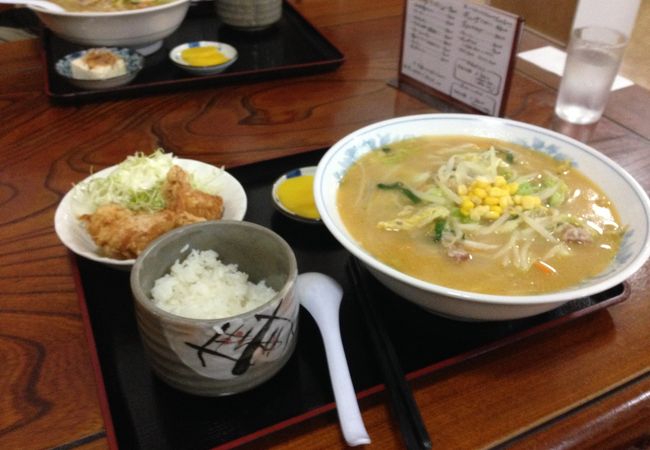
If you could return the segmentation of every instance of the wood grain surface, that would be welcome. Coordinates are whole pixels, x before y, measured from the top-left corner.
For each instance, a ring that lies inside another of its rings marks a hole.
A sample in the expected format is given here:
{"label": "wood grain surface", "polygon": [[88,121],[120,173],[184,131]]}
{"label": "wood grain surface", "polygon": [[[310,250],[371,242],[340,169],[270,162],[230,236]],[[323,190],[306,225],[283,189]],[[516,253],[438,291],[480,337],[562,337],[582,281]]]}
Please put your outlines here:
{"label": "wood grain surface", "polygon": [[[136,151],[148,151],[159,146],[180,156],[231,167],[328,146],[356,128],[390,117],[437,111],[434,107],[389,85],[397,76],[403,2],[396,0],[357,0],[353,2],[293,0],[294,6],[346,55],[346,62],[336,71],[319,75],[70,106],[54,106],[43,92],[44,75],[38,39],[0,45],[0,440],[1,449],[48,448],[101,449],[109,447],[90,356],[92,347],[85,336],[68,252],[53,232],[53,214],[61,197],[90,171],[114,164]],[[519,448],[642,448],[650,443],[650,265],[646,265],[630,279],[631,297],[621,304],[414,381],[411,385],[436,449],[468,449],[504,446]],[[647,91],[635,86],[613,94],[604,119],[591,129],[568,130],[625,167],[647,191],[650,187],[650,114]],[[507,107],[507,117],[550,128],[563,129],[553,116],[557,79],[519,62]],[[344,448],[335,413],[328,413],[249,444],[254,448]],[[403,445],[384,392],[361,400],[363,415],[375,448],[399,448]],[[520,48],[539,46],[542,39],[526,31]]]}

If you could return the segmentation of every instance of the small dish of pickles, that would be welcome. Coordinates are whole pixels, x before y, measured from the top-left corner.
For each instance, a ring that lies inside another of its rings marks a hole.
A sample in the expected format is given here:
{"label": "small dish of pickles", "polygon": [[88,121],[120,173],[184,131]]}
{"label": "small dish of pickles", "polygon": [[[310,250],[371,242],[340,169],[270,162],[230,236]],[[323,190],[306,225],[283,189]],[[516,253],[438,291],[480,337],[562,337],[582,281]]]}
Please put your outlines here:
{"label": "small dish of pickles", "polygon": [[170,51],[169,56],[173,63],[184,71],[194,75],[210,75],[223,72],[237,60],[238,54],[237,50],[228,44],[214,41],[193,41],[175,47]]}
{"label": "small dish of pickles", "polygon": [[321,219],[315,203],[313,189],[314,177],[316,170],[316,166],[310,166],[294,169],[284,174],[275,181],[272,188],[272,198],[276,209],[285,215],[293,219],[301,222],[314,224],[321,223]]}

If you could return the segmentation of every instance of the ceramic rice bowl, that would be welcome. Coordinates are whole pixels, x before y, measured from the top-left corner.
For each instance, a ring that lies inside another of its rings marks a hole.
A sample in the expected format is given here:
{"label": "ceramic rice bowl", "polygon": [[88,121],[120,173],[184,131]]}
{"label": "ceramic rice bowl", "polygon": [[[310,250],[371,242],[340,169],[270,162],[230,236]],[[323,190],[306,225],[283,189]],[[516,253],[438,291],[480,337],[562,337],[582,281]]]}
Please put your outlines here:
{"label": "ceramic rice bowl", "polygon": [[[430,312],[454,319],[472,321],[508,320],[532,316],[554,309],[571,300],[582,298],[604,291],[624,281],[642,267],[650,255],[650,202],[644,188],[616,163],[595,149],[564,135],[539,127],[506,119],[475,115],[453,114],[430,114],[396,118],[369,125],[343,138],[328,150],[319,163],[315,177],[314,192],[316,204],[323,222],[336,239],[366,266],[377,279],[394,292]],[[422,135],[466,135],[497,139],[525,146],[559,159],[568,160],[601,188],[617,208],[622,222],[627,229],[615,259],[605,271],[576,285],[560,291],[536,295],[489,295],[449,288],[412,277],[378,260],[361,247],[346,229],[339,213],[336,200],[339,183],[350,166],[359,158],[373,149],[401,140]]]}
{"label": "ceramic rice bowl", "polygon": [[[142,342],[152,370],[159,378],[171,386],[187,393],[205,396],[223,396],[249,390],[269,379],[281,369],[293,353],[297,336],[299,304],[294,294],[297,266],[294,253],[286,242],[271,230],[252,223],[237,221],[210,221],[190,225],[171,231],[152,243],[136,260],[131,273],[131,286],[135,301],[135,313]],[[256,283],[261,280],[277,291],[277,295],[252,311],[220,319],[191,319],[172,314],[156,306],[151,299],[151,290],[156,280],[167,273],[177,259],[183,260],[192,249],[216,251],[224,264],[237,264],[239,271],[247,273],[250,281]]]}

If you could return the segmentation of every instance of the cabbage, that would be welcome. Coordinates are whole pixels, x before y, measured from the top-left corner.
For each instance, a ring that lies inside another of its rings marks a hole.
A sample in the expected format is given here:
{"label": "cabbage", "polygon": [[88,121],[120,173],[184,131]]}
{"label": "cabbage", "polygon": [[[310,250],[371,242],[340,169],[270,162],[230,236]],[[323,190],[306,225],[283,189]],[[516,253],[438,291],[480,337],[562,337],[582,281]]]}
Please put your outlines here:
{"label": "cabbage", "polygon": [[113,170],[108,176],[92,178],[77,185],[73,194],[76,209],[79,214],[93,212],[100,206],[113,203],[126,207],[132,210],[151,212],[165,208],[165,202],[162,192],[162,186],[167,175],[174,163],[173,154],[165,153],[161,148],[148,155],[139,152],[128,157]]}

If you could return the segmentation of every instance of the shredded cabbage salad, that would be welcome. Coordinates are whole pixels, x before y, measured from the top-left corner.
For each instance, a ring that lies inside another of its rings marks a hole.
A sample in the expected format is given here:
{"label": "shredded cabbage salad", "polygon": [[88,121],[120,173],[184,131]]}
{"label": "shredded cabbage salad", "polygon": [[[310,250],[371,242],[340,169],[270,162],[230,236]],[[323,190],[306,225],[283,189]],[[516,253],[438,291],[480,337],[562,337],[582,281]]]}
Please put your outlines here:
{"label": "shredded cabbage salad", "polygon": [[[100,206],[112,203],[121,205],[135,211],[150,212],[165,209],[165,200],[162,193],[162,188],[168,172],[176,162],[176,158],[170,153],[166,153],[161,147],[148,155],[139,152],[129,156],[121,163],[106,177],[94,177],[77,185],[73,192],[73,210],[78,215],[94,212]],[[215,194],[218,189],[218,182],[212,177],[199,177],[189,174],[193,186],[205,192]]]}
{"label": "shredded cabbage salad", "polygon": [[[376,185],[378,189],[392,191],[403,197],[406,204],[396,217],[377,223],[378,227],[391,231],[425,230],[432,241],[446,248],[448,255],[457,260],[468,260],[474,252],[490,255],[504,266],[513,266],[525,272],[535,265],[542,269],[553,270],[545,261],[555,256],[570,254],[571,248],[566,242],[590,242],[592,237],[604,230],[595,228],[593,223],[564,212],[559,208],[568,201],[569,189],[560,175],[570,167],[560,163],[554,172],[548,170],[532,173],[516,173],[513,152],[490,147],[487,151],[471,143],[459,148],[435,171],[424,172],[408,182],[400,181]],[[539,239],[553,244],[542,254],[534,254],[534,241]],[[387,158],[395,158],[395,154],[389,150],[383,150]],[[509,239],[490,239],[494,235],[508,235]],[[616,224],[612,232],[623,232]]]}

